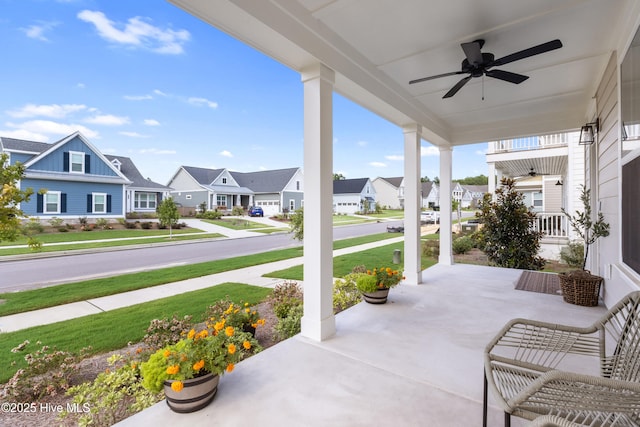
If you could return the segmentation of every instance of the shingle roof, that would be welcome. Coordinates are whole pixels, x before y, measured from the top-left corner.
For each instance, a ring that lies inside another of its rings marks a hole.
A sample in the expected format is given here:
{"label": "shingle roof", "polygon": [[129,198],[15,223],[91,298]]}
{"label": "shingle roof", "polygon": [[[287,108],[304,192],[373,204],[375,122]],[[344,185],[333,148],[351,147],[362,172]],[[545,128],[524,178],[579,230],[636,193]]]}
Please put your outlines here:
{"label": "shingle roof", "polygon": [[249,188],[256,193],[273,193],[282,191],[299,169],[300,168],[285,168],[287,169],[270,170],[246,173],[238,172],[230,172],[233,178],[235,179],[239,186]]}
{"label": "shingle roof", "polygon": [[397,188],[399,188],[404,178],[405,177],[392,177],[388,178],[380,177],[382,179],[386,181],[392,185]]}
{"label": "shingle roof", "polygon": [[431,181],[425,181],[421,183],[421,188],[423,196],[424,197],[428,196],[431,191],[433,186],[433,182]]}
{"label": "shingle roof", "polygon": [[41,142],[21,140],[12,138],[0,137],[1,142],[4,150],[13,151],[19,151],[36,153],[40,154],[50,148],[51,148],[52,144]]}
{"label": "shingle roof", "polygon": [[361,193],[365,185],[369,179],[367,178],[358,178],[354,179],[334,180],[333,183],[333,194],[344,194]]}
{"label": "shingle roof", "polygon": [[150,188],[161,190],[170,190],[170,187],[157,183],[143,177],[133,162],[129,157],[109,155],[104,155],[111,163],[115,158],[121,163],[120,168],[121,173],[129,180],[132,181],[131,187]]}
{"label": "shingle roof", "polygon": [[225,170],[223,169],[212,169],[196,167],[188,166],[182,166],[182,168],[192,176],[199,184],[204,185],[208,185],[212,184],[215,179]]}
{"label": "shingle roof", "polygon": [[463,185],[462,187],[466,190],[472,192],[477,192],[484,193],[488,192],[488,185]]}

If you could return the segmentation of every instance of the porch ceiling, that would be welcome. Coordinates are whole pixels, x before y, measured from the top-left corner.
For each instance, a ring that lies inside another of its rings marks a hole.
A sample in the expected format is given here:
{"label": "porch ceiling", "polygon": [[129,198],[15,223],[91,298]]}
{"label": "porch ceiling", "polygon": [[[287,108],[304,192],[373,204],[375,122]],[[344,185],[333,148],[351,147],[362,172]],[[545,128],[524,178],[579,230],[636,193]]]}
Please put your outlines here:
{"label": "porch ceiling", "polygon": [[[173,3],[299,72],[319,61],[336,71],[336,91],[400,126],[416,122],[424,127],[423,138],[438,146],[468,144],[579,128],[592,114],[592,99],[607,62],[615,49],[623,49],[638,17],[640,6],[635,0],[542,0],[534,1],[491,0],[224,0],[168,0]],[[462,76],[456,75],[412,85],[407,84],[410,80],[459,70],[464,54],[459,44],[480,38],[486,41],[482,52],[492,52],[497,58],[558,38],[565,45],[560,49],[499,67],[503,70],[524,74],[531,78],[518,85],[490,78],[474,78],[451,99],[441,98]]]}
{"label": "porch ceiling", "polygon": [[534,172],[534,176],[557,175],[561,176],[565,175],[567,169],[568,159],[566,155],[565,156],[547,157],[539,158],[531,157],[524,159],[520,159],[496,162],[496,169],[501,171],[503,175],[511,177],[524,177],[533,176],[529,173]]}

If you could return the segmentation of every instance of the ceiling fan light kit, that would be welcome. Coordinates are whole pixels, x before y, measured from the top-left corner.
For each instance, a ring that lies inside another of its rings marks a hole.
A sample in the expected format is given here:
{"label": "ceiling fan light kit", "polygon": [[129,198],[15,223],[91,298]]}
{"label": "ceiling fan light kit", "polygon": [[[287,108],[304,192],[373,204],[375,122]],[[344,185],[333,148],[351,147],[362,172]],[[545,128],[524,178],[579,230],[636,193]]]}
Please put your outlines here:
{"label": "ceiling fan light kit", "polygon": [[460,44],[466,57],[462,62],[461,67],[461,71],[457,71],[411,80],[408,84],[414,84],[443,77],[462,74],[470,74],[463,78],[446,93],[443,98],[449,98],[455,95],[471,78],[487,76],[515,84],[519,84],[528,79],[530,77],[524,75],[498,69],[490,69],[494,67],[505,65],[512,62],[561,48],[563,44],[558,39],[516,52],[498,59],[491,53],[483,53],[481,50],[485,42],[482,38],[471,42]]}

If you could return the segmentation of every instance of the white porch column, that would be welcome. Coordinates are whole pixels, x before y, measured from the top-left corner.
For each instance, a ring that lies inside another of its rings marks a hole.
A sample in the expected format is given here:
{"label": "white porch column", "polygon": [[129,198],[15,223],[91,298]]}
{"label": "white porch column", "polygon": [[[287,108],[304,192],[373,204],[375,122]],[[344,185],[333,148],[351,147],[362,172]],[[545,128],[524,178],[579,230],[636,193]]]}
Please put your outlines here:
{"label": "white porch column", "polygon": [[493,163],[488,163],[488,192],[491,194],[495,194],[496,187],[496,170],[495,163],[491,162]]}
{"label": "white porch column", "polygon": [[405,229],[404,236],[404,268],[405,284],[421,284],[421,255],[420,198],[421,182],[420,178],[421,166],[421,127],[415,124],[403,128],[404,138],[404,224]]}
{"label": "white porch column", "polygon": [[335,73],[320,63],[302,73],[302,81],[304,85],[304,181],[305,190],[304,225],[304,313],[301,323],[301,334],[314,340],[321,341],[335,334],[335,317],[333,313],[333,228],[332,224],[333,196],[333,168],[332,101]]}
{"label": "white porch column", "polygon": [[439,263],[446,265],[453,265],[452,244],[452,186],[451,182],[452,178],[452,148],[448,147],[440,147],[440,191],[439,195],[440,201],[440,248]]}

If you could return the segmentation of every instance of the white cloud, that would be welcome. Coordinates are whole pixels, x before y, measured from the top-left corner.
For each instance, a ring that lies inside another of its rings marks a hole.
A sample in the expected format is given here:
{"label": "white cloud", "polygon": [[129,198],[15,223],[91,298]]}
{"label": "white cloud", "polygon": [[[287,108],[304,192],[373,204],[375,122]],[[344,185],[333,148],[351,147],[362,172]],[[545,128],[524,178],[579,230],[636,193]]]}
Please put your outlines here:
{"label": "white cloud", "polygon": [[380,168],[384,168],[388,166],[384,163],[380,162],[370,162],[369,165],[373,167]]}
{"label": "white cloud", "polygon": [[224,150],[219,153],[220,156],[231,158],[233,157],[233,155],[230,151],[226,150]]}
{"label": "white cloud", "polygon": [[23,140],[43,142],[48,142],[50,138],[43,134],[31,131],[24,129],[17,129],[15,130],[0,130],[0,135],[7,138],[21,139]]}
{"label": "white cloud", "polygon": [[476,149],[475,154],[479,156],[485,156],[487,154],[487,150],[486,148],[482,150],[477,150]]}
{"label": "white cloud", "polygon": [[20,29],[30,38],[37,40],[48,42],[51,41],[44,34],[52,29],[59,24],[56,22],[40,22],[36,26],[35,24],[25,28]]}
{"label": "white cloud", "polygon": [[388,160],[395,161],[400,161],[404,160],[404,156],[402,155],[388,155],[384,157]]}
{"label": "white cloud", "polygon": [[130,123],[129,117],[121,117],[113,115],[108,115],[102,114],[104,115],[98,115],[91,117],[85,119],[84,122],[88,123],[109,126],[118,126]]}
{"label": "white cloud", "polygon": [[154,94],[162,96],[168,96],[167,94],[157,89],[154,89],[153,92]]}
{"label": "white cloud", "polygon": [[76,87],[80,89],[85,89],[86,85],[83,83],[81,82],[77,84]]}
{"label": "white cloud", "polygon": [[59,104],[43,105],[28,104],[17,110],[11,111],[7,111],[8,115],[15,118],[25,118],[41,116],[52,118],[63,118],[72,113],[79,111],[85,110],[87,107],[81,104],[69,104],[57,105]]}
{"label": "white cloud", "polygon": [[160,126],[160,122],[154,119],[145,119],[143,123],[147,126]]}
{"label": "white cloud", "polygon": [[147,94],[148,95],[126,95],[125,94],[124,99],[132,101],[137,101],[153,99],[153,97],[152,96]]}
{"label": "white cloud", "polygon": [[431,146],[427,147],[423,146],[421,146],[421,156],[439,156],[439,150],[437,147]]}
{"label": "white cloud", "polygon": [[99,133],[88,128],[82,125],[58,123],[53,121],[45,120],[34,120],[21,123],[13,123],[9,122],[5,125],[12,128],[17,128],[22,129],[28,132],[32,132],[45,135],[49,134],[67,136],[77,131],[81,132],[86,138],[94,138],[96,139],[100,137]]}
{"label": "white cloud", "polygon": [[191,97],[186,101],[190,104],[197,106],[206,106],[215,109],[218,107],[218,104],[205,98],[193,97]]}
{"label": "white cloud", "polygon": [[369,144],[368,143],[367,141],[359,141],[358,140],[357,145],[361,147],[365,147]]}
{"label": "white cloud", "polygon": [[94,25],[100,37],[110,42],[136,48],[141,48],[162,54],[180,54],[184,52],[182,45],[190,39],[190,33],[186,30],[173,30],[169,28],[162,28],[151,25],[148,18],[138,17],[134,17],[129,19],[126,24],[120,23],[115,23],[106,17],[104,13],[97,11],[83,10],[76,16],[81,20],[90,23]]}
{"label": "white cloud", "polygon": [[150,136],[137,133],[138,132],[124,131],[120,131],[119,134],[125,136],[136,138],[149,138]]}
{"label": "white cloud", "polygon": [[174,150],[161,150],[154,148],[149,148],[147,149],[140,149],[138,152],[141,154],[146,154],[165,155],[175,155],[177,152]]}

